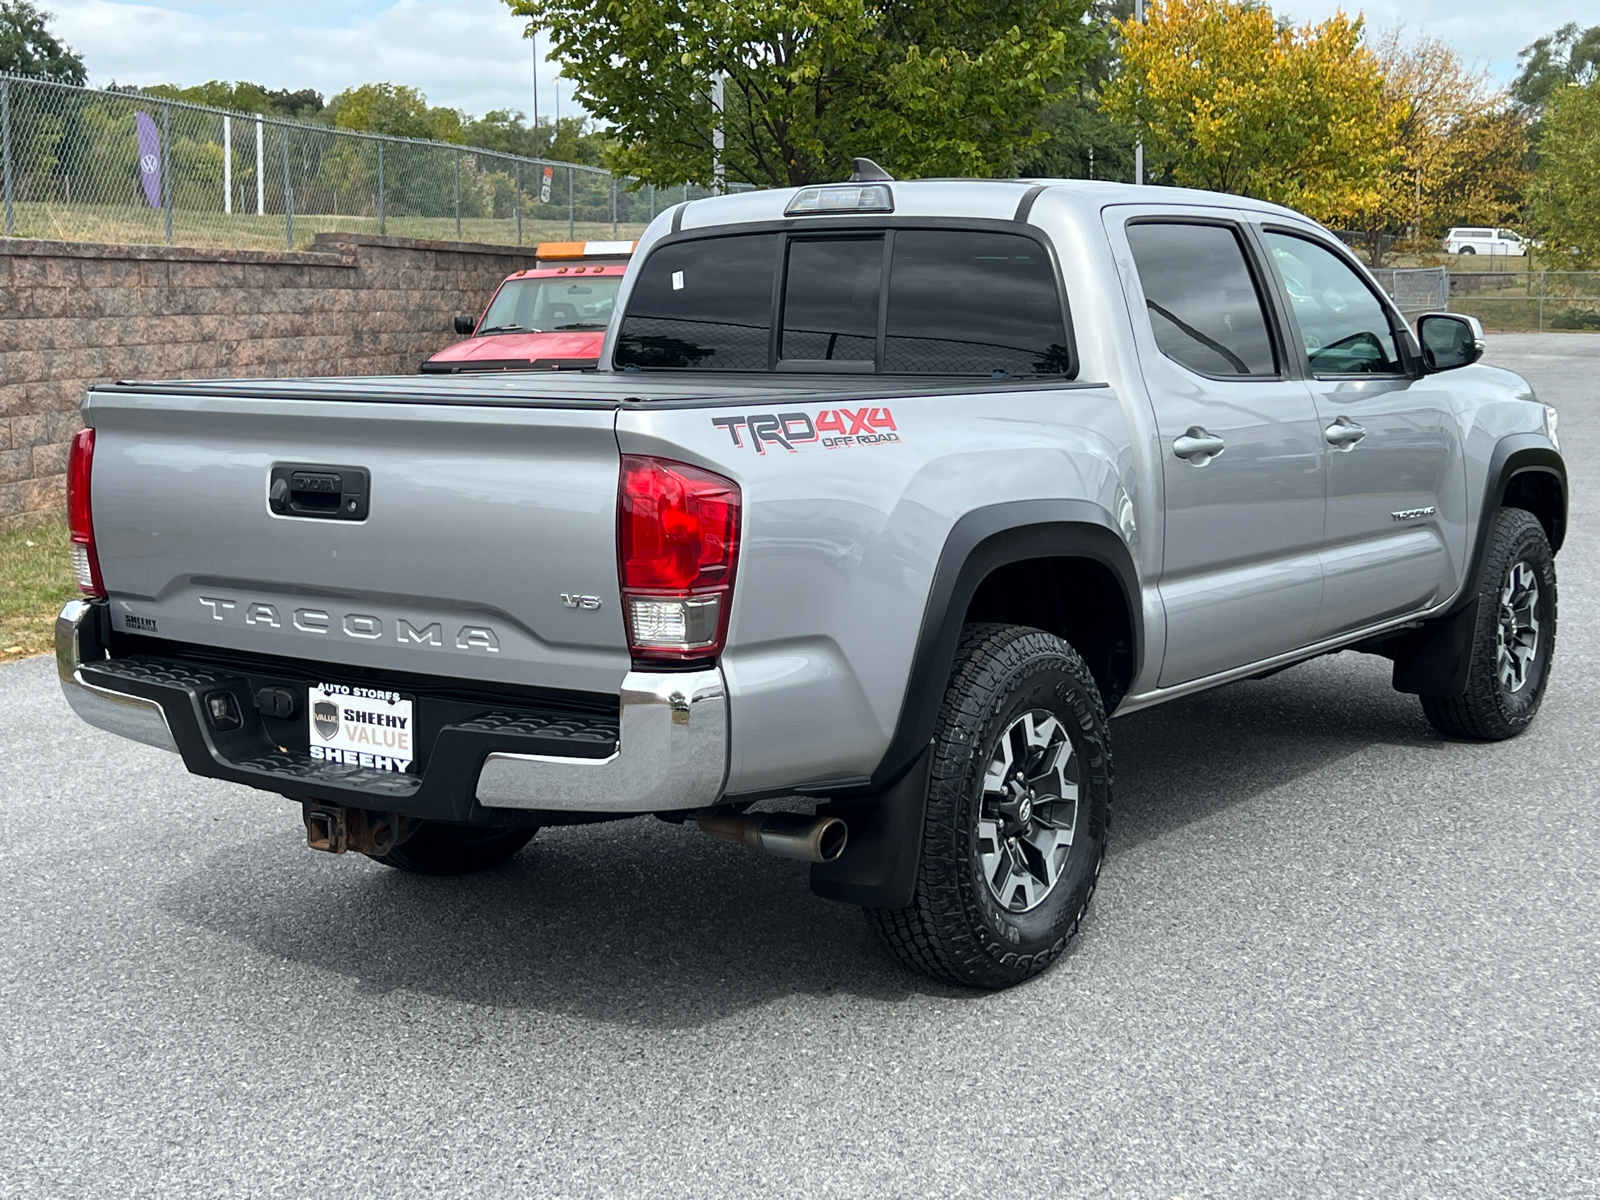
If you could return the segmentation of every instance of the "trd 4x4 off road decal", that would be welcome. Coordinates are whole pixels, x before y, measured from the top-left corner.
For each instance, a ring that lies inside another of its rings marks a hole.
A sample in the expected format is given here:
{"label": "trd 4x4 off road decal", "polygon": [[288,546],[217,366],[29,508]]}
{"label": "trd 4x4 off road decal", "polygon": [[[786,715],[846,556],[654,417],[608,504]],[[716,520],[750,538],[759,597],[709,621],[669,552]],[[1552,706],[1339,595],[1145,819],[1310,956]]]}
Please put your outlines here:
{"label": "trd 4x4 off road decal", "polygon": [[849,409],[824,409],[814,417],[804,412],[713,417],[712,424],[727,431],[736,447],[747,445],[743,435],[748,434],[748,442],[758,453],[765,454],[767,445],[774,445],[795,453],[800,446],[818,444],[828,449],[851,446],[892,444],[900,441],[892,414],[888,408],[867,406],[853,411]]}

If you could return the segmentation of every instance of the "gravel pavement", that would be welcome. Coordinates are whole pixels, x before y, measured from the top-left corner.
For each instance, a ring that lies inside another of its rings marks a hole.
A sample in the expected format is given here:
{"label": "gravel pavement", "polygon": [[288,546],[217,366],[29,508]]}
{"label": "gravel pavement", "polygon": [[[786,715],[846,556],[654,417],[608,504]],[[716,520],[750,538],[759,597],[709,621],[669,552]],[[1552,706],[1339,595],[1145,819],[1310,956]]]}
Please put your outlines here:
{"label": "gravel pavement", "polygon": [[968,994],[907,975],[881,954],[858,912],[810,896],[804,869],[651,820],[545,832],[508,866],[458,881],[408,877],[360,858],[307,852],[293,805],[237,786],[187,777],[174,757],[95,731],[71,717],[44,658],[0,669],[0,1197],[820,1196],[903,1197],[1594,1197],[1600,1194],[1600,757],[1597,739],[1600,578],[1600,336],[1493,336],[1489,359],[1521,371],[1556,405],[1575,495],[1561,570],[1561,645],[1545,710],[1528,735],[1498,747],[1444,743],[1375,658],[1345,654],[1116,721],[1118,776],[1112,852],[1093,913],[1072,953],[1045,977],[1004,994]]}

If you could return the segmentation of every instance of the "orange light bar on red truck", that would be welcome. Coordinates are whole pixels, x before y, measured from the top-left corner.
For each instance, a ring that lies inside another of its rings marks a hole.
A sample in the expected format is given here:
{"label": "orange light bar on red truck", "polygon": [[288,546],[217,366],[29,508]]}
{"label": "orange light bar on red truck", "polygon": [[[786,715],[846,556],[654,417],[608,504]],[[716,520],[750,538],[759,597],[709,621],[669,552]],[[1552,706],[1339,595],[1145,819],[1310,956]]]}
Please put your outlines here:
{"label": "orange light bar on red truck", "polygon": [[554,242],[539,244],[536,249],[536,260],[539,266],[580,262],[602,262],[625,263],[632,254],[637,243],[631,240],[614,240],[610,241]]}

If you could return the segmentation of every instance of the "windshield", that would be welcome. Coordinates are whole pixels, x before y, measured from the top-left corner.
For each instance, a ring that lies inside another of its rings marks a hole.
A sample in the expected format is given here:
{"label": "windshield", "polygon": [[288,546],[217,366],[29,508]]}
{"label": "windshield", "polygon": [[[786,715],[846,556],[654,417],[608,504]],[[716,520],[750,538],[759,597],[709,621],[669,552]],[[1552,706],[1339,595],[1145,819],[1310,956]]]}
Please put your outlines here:
{"label": "windshield", "polygon": [[500,332],[604,331],[609,323],[622,279],[622,275],[581,277],[551,277],[509,280],[497,293],[479,327],[478,335]]}

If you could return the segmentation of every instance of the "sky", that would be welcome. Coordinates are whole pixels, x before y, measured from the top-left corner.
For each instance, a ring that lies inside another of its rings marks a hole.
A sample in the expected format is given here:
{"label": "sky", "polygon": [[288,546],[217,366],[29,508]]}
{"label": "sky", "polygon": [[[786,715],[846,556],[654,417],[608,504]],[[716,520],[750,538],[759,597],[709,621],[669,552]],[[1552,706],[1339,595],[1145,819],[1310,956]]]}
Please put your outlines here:
{"label": "sky", "polygon": [[[498,0],[147,0],[44,0],[44,6],[57,14],[56,33],[85,58],[92,83],[193,85],[210,79],[249,80],[274,88],[313,88],[328,96],[363,82],[387,81],[421,88],[431,102],[481,114],[494,108],[531,112],[533,100],[533,47],[521,35],[523,24]],[[1374,0],[1342,5],[1333,0],[1276,0],[1273,10],[1297,23],[1325,18],[1338,8],[1364,10],[1370,28],[1402,26],[1408,34],[1436,36],[1453,44],[1466,61],[1488,71],[1497,83],[1509,82],[1517,70],[1517,51],[1565,22],[1600,23],[1597,0]],[[559,65],[544,61],[539,68],[541,115],[554,113]],[[562,84],[562,112],[573,114],[570,84]]]}

